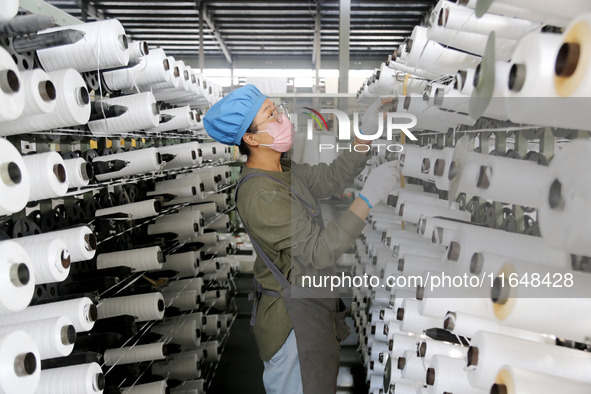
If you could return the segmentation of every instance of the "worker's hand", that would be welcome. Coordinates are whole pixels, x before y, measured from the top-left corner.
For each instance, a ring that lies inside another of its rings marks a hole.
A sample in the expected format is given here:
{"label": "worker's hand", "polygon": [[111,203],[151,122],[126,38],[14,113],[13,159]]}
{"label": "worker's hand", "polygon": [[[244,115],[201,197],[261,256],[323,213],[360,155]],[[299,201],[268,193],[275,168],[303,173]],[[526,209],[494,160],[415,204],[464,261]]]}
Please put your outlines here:
{"label": "worker's hand", "polygon": [[372,170],[368,176],[359,196],[361,198],[367,203],[370,208],[371,208],[381,201],[385,200],[393,189],[397,186],[400,178],[399,161],[392,161],[381,165]]}
{"label": "worker's hand", "polygon": [[359,131],[363,134],[368,135],[374,135],[378,132],[379,128],[379,117],[383,116],[383,112],[386,112],[392,109],[393,103],[397,100],[394,98],[378,98],[369,106],[362,117],[360,121],[359,127]]}

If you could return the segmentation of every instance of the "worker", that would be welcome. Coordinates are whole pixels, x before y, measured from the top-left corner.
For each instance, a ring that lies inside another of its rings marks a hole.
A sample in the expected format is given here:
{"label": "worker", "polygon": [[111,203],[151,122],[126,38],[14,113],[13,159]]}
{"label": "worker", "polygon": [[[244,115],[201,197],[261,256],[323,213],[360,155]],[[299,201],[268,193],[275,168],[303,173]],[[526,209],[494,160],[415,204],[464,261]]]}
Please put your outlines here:
{"label": "worker", "polygon": [[[253,85],[247,85],[231,92],[209,109],[204,118],[204,126],[210,137],[223,144],[238,145],[241,153],[247,157],[236,192],[237,209],[257,255],[254,267],[255,286],[253,314],[251,322],[260,356],[264,363],[263,382],[267,393],[304,394],[327,394],[336,392],[336,380],[339,365],[338,342],[350,333],[344,320],[345,306],[338,297],[301,296],[306,292],[297,282],[302,275],[317,275],[335,272],[335,261],[347,250],[351,248],[364,227],[370,208],[387,197],[400,175],[395,162],[386,163],[371,172],[360,194],[340,217],[324,226],[317,200],[341,193],[366,166],[368,149],[345,151],[329,165],[323,163],[314,166],[293,163],[280,157],[291,148],[294,135],[293,126],[283,109],[277,106]],[[377,106],[373,105],[373,111],[366,111],[363,122],[368,134],[377,132]],[[369,145],[372,141],[355,138],[355,145]]]}

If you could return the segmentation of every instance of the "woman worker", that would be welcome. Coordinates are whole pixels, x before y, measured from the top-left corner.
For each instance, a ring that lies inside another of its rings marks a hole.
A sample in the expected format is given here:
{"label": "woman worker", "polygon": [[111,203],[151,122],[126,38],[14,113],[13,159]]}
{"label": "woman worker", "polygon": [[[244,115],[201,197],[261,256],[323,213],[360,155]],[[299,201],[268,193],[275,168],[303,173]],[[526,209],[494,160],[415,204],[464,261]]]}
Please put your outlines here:
{"label": "woman worker", "polygon": [[[338,219],[328,223],[325,228],[316,200],[342,192],[364,168],[367,158],[367,152],[345,151],[329,165],[321,164],[314,166],[293,163],[280,157],[292,147],[293,126],[283,111],[253,85],[247,85],[231,92],[209,109],[204,118],[205,129],[214,140],[229,145],[238,145],[241,153],[248,157],[236,190],[237,209],[257,253],[254,269],[256,290],[253,312],[254,334],[264,366],[263,381],[267,393],[308,394],[328,394],[336,392],[336,379],[339,365],[338,342],[349,334],[344,319],[344,306],[339,298],[302,295],[305,290],[296,283],[302,275],[317,275],[334,273],[335,260],[352,246],[364,227],[366,218],[372,206],[385,199],[396,184],[399,174],[394,162],[387,163],[371,171],[360,194]],[[367,133],[375,133],[377,129],[377,106],[372,105],[363,120]],[[359,145],[372,143],[355,138],[354,144]]]}

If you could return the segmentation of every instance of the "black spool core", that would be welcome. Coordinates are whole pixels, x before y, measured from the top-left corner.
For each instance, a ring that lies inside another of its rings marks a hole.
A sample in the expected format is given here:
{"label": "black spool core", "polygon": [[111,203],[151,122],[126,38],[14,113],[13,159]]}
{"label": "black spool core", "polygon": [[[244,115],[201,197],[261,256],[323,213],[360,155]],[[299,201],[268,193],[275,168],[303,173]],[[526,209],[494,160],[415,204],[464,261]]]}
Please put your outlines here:
{"label": "black spool core", "polygon": [[35,356],[34,353],[30,352],[25,355],[24,360],[24,369],[26,373],[30,375],[34,373],[36,371],[37,365],[37,361]]}
{"label": "black spool core", "polygon": [[78,94],[79,104],[84,105],[88,105],[90,101],[90,97],[88,91],[85,87],[81,87],[79,90]]}
{"label": "black spool core", "polygon": [[508,390],[506,385],[502,384],[498,384],[496,383],[491,387],[490,394],[508,394]]}
{"label": "black spool core", "polygon": [[555,66],[555,75],[563,77],[569,77],[573,75],[576,70],[581,54],[580,45],[576,43],[564,43],[561,47],[557,55]]}
{"label": "black spool core", "polygon": [[0,81],[0,85],[5,93],[17,93],[20,89],[20,81],[18,75],[13,70],[9,69],[2,73],[5,80]]}
{"label": "black spool core", "polygon": [[98,391],[102,391],[104,389],[105,385],[105,378],[103,374],[104,373],[100,373],[96,375],[96,386],[98,390]]}
{"label": "black spool core", "polygon": [[522,89],[525,81],[526,75],[526,64],[513,64],[510,70],[508,83],[508,87],[511,91],[516,92],[520,92]]}
{"label": "black spool core", "polygon": [[66,182],[66,171],[63,165],[61,164],[57,164],[53,166],[53,171],[56,177],[60,183],[62,183]]}
{"label": "black spool core", "polygon": [[29,284],[28,283],[30,279],[30,272],[26,264],[22,263],[21,262],[18,266],[17,271],[18,280],[23,286],[27,284]]}
{"label": "black spool core", "polygon": [[9,179],[15,184],[19,184],[22,180],[22,173],[19,166],[15,163],[14,162],[10,162],[7,166],[8,174]]}
{"label": "black spool core", "polygon": [[94,322],[95,321],[98,319],[98,310],[96,306],[97,305],[91,304],[89,310],[89,315],[90,321]]}
{"label": "black spool core", "polygon": [[41,97],[44,101],[51,101],[56,99],[56,91],[55,86],[51,81],[47,80],[39,82],[38,87],[39,92]]}
{"label": "black spool core", "polygon": [[426,377],[426,381],[427,385],[433,386],[435,381],[435,372],[434,368],[428,368],[427,370]]}
{"label": "black spool core", "polygon": [[562,187],[561,182],[556,178],[551,185],[548,197],[548,201],[550,208],[555,209],[562,210],[564,207],[564,200],[562,196]]}
{"label": "black spool core", "polygon": [[77,337],[77,334],[74,326],[72,325],[68,325],[66,329],[66,337],[68,344],[74,344]]}

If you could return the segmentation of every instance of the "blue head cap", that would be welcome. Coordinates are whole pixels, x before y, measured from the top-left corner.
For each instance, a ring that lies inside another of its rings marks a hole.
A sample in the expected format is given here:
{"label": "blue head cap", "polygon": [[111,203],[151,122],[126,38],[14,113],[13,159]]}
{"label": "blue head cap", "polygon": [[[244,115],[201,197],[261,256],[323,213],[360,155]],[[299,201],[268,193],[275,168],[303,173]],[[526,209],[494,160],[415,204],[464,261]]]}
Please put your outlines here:
{"label": "blue head cap", "polygon": [[254,85],[249,84],[231,92],[211,107],[207,112],[203,120],[204,126],[206,131],[210,137],[219,142],[228,145],[238,145],[260,109],[267,96],[263,95]]}

